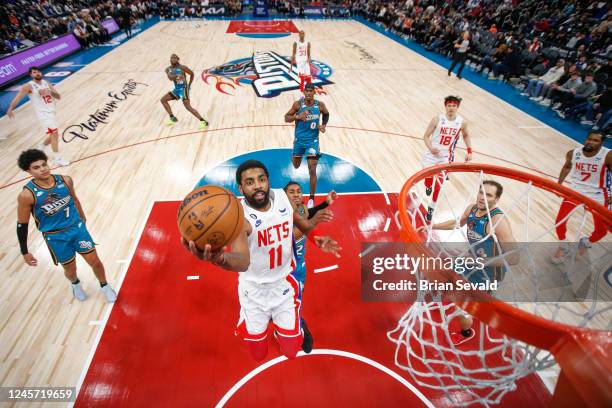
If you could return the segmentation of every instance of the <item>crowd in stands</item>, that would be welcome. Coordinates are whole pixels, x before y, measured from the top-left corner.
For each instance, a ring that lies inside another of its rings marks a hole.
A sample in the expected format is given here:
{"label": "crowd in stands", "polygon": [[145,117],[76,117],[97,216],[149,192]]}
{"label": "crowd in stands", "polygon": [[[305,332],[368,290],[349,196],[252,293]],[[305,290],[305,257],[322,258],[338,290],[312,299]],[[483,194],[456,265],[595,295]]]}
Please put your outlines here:
{"label": "crowd in stands", "polygon": [[87,47],[103,43],[110,39],[109,32],[102,26],[102,20],[108,17],[113,17],[121,27],[127,31],[135,21],[142,19],[153,13],[156,8],[156,2],[152,1],[70,0],[43,0],[39,1],[23,0],[4,0],[0,6],[0,55],[9,54],[17,51],[49,40],[71,32],[75,35],[83,47]]}
{"label": "crowd in stands", "polygon": [[[351,0],[332,1],[269,0],[269,5],[282,13],[304,15],[304,6],[344,6],[353,15],[358,15],[383,26],[388,30],[419,43],[427,49],[453,58],[452,68],[458,66],[457,77],[461,77],[465,65],[491,79],[510,82],[536,103],[554,109],[561,118],[578,118],[584,125],[602,129],[610,126],[612,111],[610,90],[612,83],[612,3],[604,1],[580,0]],[[164,17],[202,17],[204,7],[224,4],[230,14],[240,14],[243,6],[240,0],[4,0],[0,6],[0,55],[8,54],[70,32],[74,33],[84,47],[99,44],[108,40],[110,36],[100,22],[111,15],[130,36],[130,27],[135,21],[157,15]]]}
{"label": "crowd in stands", "polygon": [[612,113],[610,89],[612,84],[612,3],[603,1],[569,0],[403,0],[399,1],[353,0],[351,4],[352,13],[384,26],[387,30],[417,42],[427,49],[453,58],[453,66],[458,66],[458,79],[465,64],[492,80],[507,81],[522,91],[523,95],[545,107],[550,106],[561,118],[577,118],[583,125],[600,129],[609,129]]}
{"label": "crowd in stands", "polygon": [[155,15],[168,17],[202,17],[203,8],[214,5],[225,5],[231,14],[240,14],[243,3],[239,0],[43,0],[37,1],[29,0],[3,0],[0,4],[0,56],[10,54],[71,32],[75,35],[84,48],[103,43],[110,39],[109,33],[102,25],[102,20],[111,16],[130,37],[132,24]]}

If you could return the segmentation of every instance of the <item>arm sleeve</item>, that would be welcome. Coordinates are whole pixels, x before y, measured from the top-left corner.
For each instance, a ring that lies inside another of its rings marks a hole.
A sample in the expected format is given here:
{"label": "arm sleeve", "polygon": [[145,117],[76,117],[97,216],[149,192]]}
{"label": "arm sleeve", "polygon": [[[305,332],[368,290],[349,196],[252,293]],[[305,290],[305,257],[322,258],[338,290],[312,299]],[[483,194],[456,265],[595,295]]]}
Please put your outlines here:
{"label": "arm sleeve", "polygon": [[22,255],[24,255],[28,253],[27,243],[28,227],[28,223],[17,223],[17,235]]}
{"label": "arm sleeve", "polygon": [[316,206],[309,209],[308,210],[308,219],[310,219],[319,211],[327,207],[328,207],[328,205],[327,201],[325,201],[320,204]]}

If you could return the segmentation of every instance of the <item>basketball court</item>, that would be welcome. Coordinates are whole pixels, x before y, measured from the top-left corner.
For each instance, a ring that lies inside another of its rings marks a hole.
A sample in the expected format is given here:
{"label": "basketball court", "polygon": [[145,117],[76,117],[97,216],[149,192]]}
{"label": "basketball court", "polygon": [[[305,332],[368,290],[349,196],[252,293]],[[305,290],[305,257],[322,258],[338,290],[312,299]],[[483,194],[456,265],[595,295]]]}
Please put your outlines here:
{"label": "basketball court", "polygon": [[[361,296],[361,245],[370,242],[392,242],[400,240],[399,193],[407,179],[421,169],[422,135],[430,119],[443,111],[443,98],[450,94],[463,97],[459,112],[469,123],[475,163],[498,165],[556,180],[568,150],[579,146],[578,142],[470,81],[447,77],[445,68],[358,21],[231,22],[208,20],[200,21],[160,21],[55,84],[62,97],[58,107],[62,154],[73,164],[55,171],[72,177],[110,283],[118,289],[119,298],[113,306],[105,304],[94,277],[82,259],[78,259],[79,276],[90,298],[81,304],[73,298],[60,268],[55,267],[39,232],[30,232],[29,248],[40,264],[33,269],[24,264],[14,237],[16,199],[28,177],[15,166],[19,152],[37,145],[41,133],[29,103],[17,109],[15,119],[1,118],[0,162],[4,170],[0,176],[0,234],[6,238],[0,252],[0,383],[4,386],[76,386],[79,393],[75,406],[359,406],[453,406],[443,391],[420,386],[396,364],[396,348],[387,336],[411,305],[404,302],[363,302]],[[196,261],[181,245],[175,216],[181,199],[197,185],[218,184],[237,193],[234,173],[240,161],[254,158],[263,161],[271,172],[271,188],[281,188],[292,178],[308,189],[307,164],[294,171],[290,162],[294,125],[284,123],[284,115],[301,95],[295,80],[285,78],[282,87],[272,87],[258,71],[257,60],[273,68],[289,56],[297,28],[306,32],[322,91],[317,96],[330,110],[330,122],[321,138],[322,159],[319,166],[318,201],[334,188],[340,195],[333,207],[335,220],[320,229],[337,239],[344,250],[339,260],[308,245],[303,313],[316,340],[314,353],[287,362],[271,340],[268,358],[261,364],[253,361],[234,331],[239,311],[235,274]],[[520,242],[536,237],[542,242],[555,242],[552,225],[560,201],[553,195],[535,192],[529,204],[521,203],[507,215]],[[179,121],[169,129],[160,99],[173,86],[163,72],[174,52],[195,74],[190,103],[211,123],[207,131],[198,131],[198,122],[177,101],[170,104]],[[550,387],[535,373],[518,381],[516,390],[507,394],[499,406],[545,406],[551,401]],[[453,177],[443,215],[459,212],[476,196],[478,177]],[[600,267],[608,266],[610,235],[591,250]],[[522,183],[508,183],[501,204],[509,206],[523,196]],[[595,328],[609,328],[610,310],[595,319]],[[460,141],[456,160],[462,161],[466,151]],[[255,72],[244,63],[254,61]],[[453,398],[463,400],[459,390]]]}

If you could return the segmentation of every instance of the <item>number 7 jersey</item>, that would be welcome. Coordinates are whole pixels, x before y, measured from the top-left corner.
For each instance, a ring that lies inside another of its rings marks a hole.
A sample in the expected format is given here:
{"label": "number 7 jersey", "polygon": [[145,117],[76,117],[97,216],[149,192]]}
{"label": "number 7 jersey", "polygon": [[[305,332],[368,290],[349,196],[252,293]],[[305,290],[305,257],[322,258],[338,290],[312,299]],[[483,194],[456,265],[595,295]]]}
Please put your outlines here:
{"label": "number 7 jersey", "polygon": [[589,157],[585,156],[581,147],[575,148],[572,154],[572,167],[568,179],[570,188],[586,196],[599,202],[608,197],[611,181],[611,175],[605,163],[607,154],[611,150],[602,146],[599,151],[595,156]]}
{"label": "number 7 jersey", "polygon": [[260,211],[249,206],[244,198],[242,201],[245,217],[250,223],[252,227],[252,232],[248,238],[248,242],[250,254],[250,264],[246,272],[239,273],[239,279],[261,284],[272,283],[284,279],[293,271],[295,264],[293,249],[293,209],[284,189],[270,189],[271,208],[267,211]]}
{"label": "number 7 jersey", "polygon": [[34,178],[23,187],[32,193],[35,201],[32,210],[33,215],[38,229],[42,232],[54,232],[64,230],[76,224],[82,220],[77,210],[71,193],[64,179],[61,175],[51,175],[55,182],[53,186],[49,188],[42,187],[35,183]]}

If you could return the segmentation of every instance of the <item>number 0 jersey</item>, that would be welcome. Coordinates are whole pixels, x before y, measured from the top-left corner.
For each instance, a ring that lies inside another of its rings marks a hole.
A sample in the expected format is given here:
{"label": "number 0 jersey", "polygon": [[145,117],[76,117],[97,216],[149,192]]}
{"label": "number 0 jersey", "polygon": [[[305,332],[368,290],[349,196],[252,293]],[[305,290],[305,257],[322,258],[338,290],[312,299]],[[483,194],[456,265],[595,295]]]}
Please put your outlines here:
{"label": "number 0 jersey", "polygon": [[245,217],[250,223],[252,227],[252,232],[248,238],[250,257],[250,265],[247,271],[239,273],[239,279],[261,284],[272,283],[286,278],[293,270],[295,263],[293,251],[293,209],[284,189],[270,189],[271,208],[263,212],[250,207],[243,198],[242,203]]}
{"label": "number 0 jersey", "polygon": [[32,192],[35,200],[32,212],[38,229],[42,232],[60,231],[68,228],[82,221],[76,207],[71,193],[64,179],[61,175],[52,175],[55,183],[51,188],[44,188],[35,183],[34,179],[28,182],[24,187]]}

